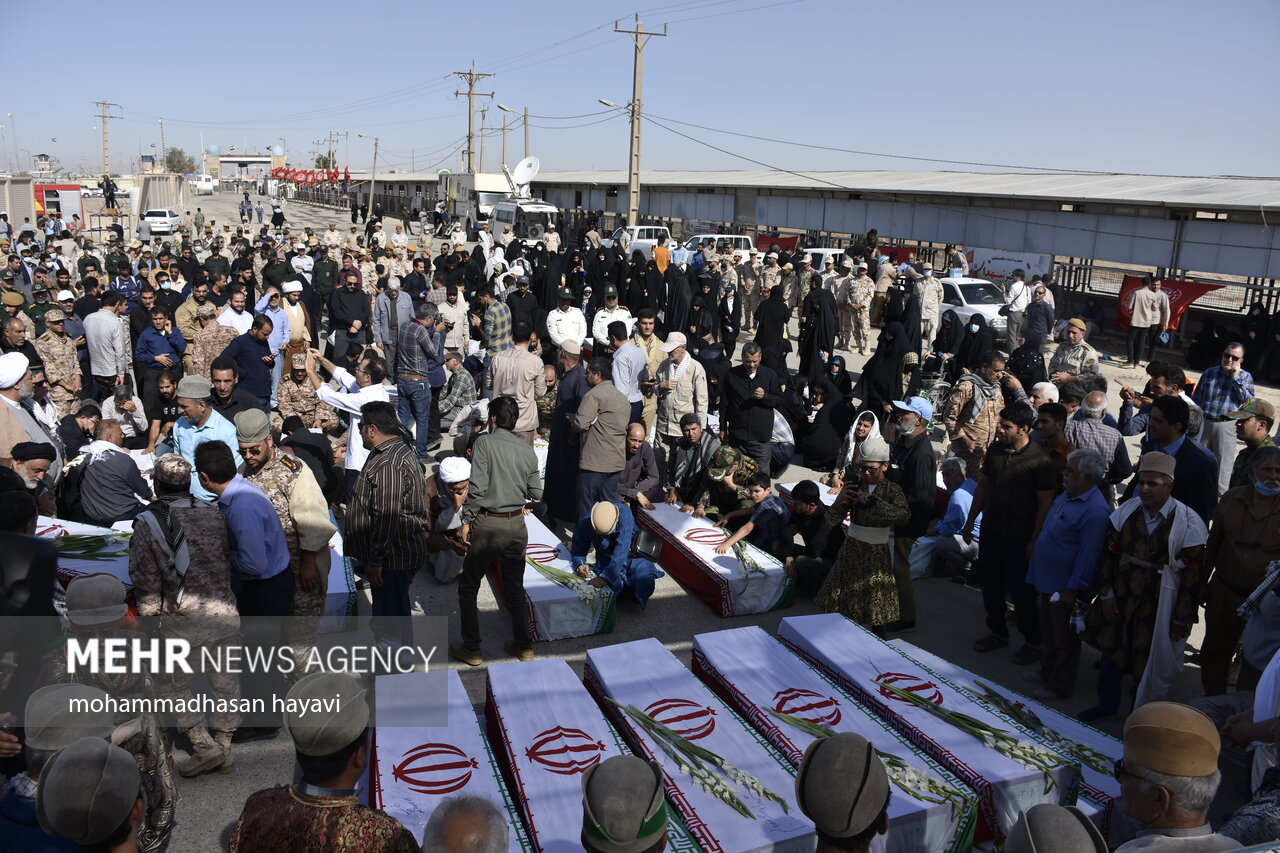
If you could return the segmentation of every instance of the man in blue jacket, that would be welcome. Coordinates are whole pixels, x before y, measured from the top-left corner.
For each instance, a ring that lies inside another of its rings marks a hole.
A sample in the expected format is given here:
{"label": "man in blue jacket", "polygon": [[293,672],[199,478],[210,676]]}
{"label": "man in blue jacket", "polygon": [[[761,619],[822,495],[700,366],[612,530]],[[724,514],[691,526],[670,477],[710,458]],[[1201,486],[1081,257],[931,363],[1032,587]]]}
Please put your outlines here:
{"label": "man in blue jacket", "polygon": [[633,541],[636,534],[636,524],[631,510],[624,504],[602,501],[594,504],[590,513],[579,520],[570,547],[571,560],[578,575],[587,579],[592,572],[587,563],[587,553],[594,545],[596,556],[595,577],[588,582],[597,587],[609,586],[617,595],[628,586],[643,610],[654,590],[656,580],[664,575],[651,560],[631,555]]}
{"label": "man in blue jacket", "polygon": [[272,373],[277,354],[272,351],[269,341],[273,328],[272,320],[266,314],[258,314],[254,318],[248,332],[233,339],[221,355],[234,361],[239,375],[239,387],[256,398],[260,408],[269,411],[272,391]]}

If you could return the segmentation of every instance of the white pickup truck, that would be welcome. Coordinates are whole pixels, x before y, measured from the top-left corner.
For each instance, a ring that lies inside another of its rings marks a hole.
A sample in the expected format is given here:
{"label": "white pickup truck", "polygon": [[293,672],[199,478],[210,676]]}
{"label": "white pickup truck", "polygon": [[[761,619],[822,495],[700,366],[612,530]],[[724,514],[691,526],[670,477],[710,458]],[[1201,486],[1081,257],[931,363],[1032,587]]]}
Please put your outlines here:
{"label": "white pickup truck", "polygon": [[[645,226],[629,226],[625,229],[629,234],[631,239],[628,254],[635,251],[639,250],[647,260],[652,258],[653,248],[657,245],[664,245],[671,249],[677,248],[678,244],[671,236],[669,229],[663,226]],[[624,229],[619,228],[608,237],[601,240],[602,246],[611,247],[619,243]]]}

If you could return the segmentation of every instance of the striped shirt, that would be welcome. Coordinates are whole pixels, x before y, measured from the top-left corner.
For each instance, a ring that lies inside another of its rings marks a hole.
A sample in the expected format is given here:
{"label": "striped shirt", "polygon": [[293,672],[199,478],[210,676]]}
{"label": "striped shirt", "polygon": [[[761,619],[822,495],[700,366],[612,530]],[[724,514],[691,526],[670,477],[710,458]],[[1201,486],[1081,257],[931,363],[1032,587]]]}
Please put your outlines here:
{"label": "striped shirt", "polygon": [[415,457],[412,447],[398,436],[384,441],[372,449],[356,481],[343,532],[347,554],[365,563],[391,571],[418,569],[426,563],[426,539],[431,527],[425,504],[425,483],[422,469]]}

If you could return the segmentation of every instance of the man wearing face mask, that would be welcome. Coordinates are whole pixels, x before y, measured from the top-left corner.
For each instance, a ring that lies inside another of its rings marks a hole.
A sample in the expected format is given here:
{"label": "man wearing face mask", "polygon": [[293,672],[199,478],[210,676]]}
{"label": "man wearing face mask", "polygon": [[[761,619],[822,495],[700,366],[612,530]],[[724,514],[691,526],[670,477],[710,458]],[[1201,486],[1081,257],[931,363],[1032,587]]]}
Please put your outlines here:
{"label": "man wearing face mask", "polygon": [[933,405],[925,398],[917,396],[904,401],[892,401],[897,437],[891,448],[891,466],[887,476],[903,490],[910,513],[909,521],[894,530],[894,576],[899,602],[899,618],[885,627],[889,633],[914,631],[916,626],[914,596],[910,575],[910,554],[917,538],[925,535],[933,517],[937,494],[937,459],[929,437],[928,425],[933,416]]}
{"label": "man wearing face mask", "polygon": [[[1201,676],[1206,696],[1218,695],[1226,691],[1232,660],[1246,621],[1237,614],[1237,609],[1265,577],[1269,563],[1280,556],[1280,448],[1266,447],[1254,451],[1249,460],[1250,483],[1226,491],[1215,508],[1205,553],[1205,574],[1209,577],[1205,605],[1206,631],[1201,651]],[[1259,672],[1242,659],[1236,690],[1250,690],[1257,684]]]}

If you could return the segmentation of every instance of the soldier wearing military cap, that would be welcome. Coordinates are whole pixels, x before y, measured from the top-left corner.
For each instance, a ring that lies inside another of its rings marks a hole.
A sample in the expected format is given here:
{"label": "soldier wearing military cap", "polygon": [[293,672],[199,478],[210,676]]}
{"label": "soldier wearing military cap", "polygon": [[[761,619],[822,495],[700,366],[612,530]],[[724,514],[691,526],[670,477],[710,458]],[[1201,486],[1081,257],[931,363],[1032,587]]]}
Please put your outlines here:
{"label": "soldier wearing military cap", "polygon": [[82,370],[75,341],[65,331],[67,316],[63,309],[53,308],[43,315],[48,330],[35,341],[35,347],[44,364],[50,397],[58,408],[60,418],[75,412],[83,387]]}
{"label": "soldier wearing military cap", "polygon": [[142,849],[137,833],[145,811],[144,797],[140,791],[141,773],[128,752],[99,738],[85,737],[57,752],[44,768],[44,778],[37,796],[37,816],[40,826],[48,833],[71,841],[83,849],[128,853]]}
{"label": "soldier wearing military cap", "polygon": [[290,558],[289,567],[295,578],[291,613],[285,627],[285,638],[292,648],[296,660],[295,678],[305,674],[315,632],[324,609],[330,563],[328,544],[336,529],[329,516],[328,503],[310,469],[295,457],[277,450],[271,431],[268,414],[252,408],[237,414],[234,419],[242,462],[240,472],[246,480],[264,492],[275,510],[283,529]]}

